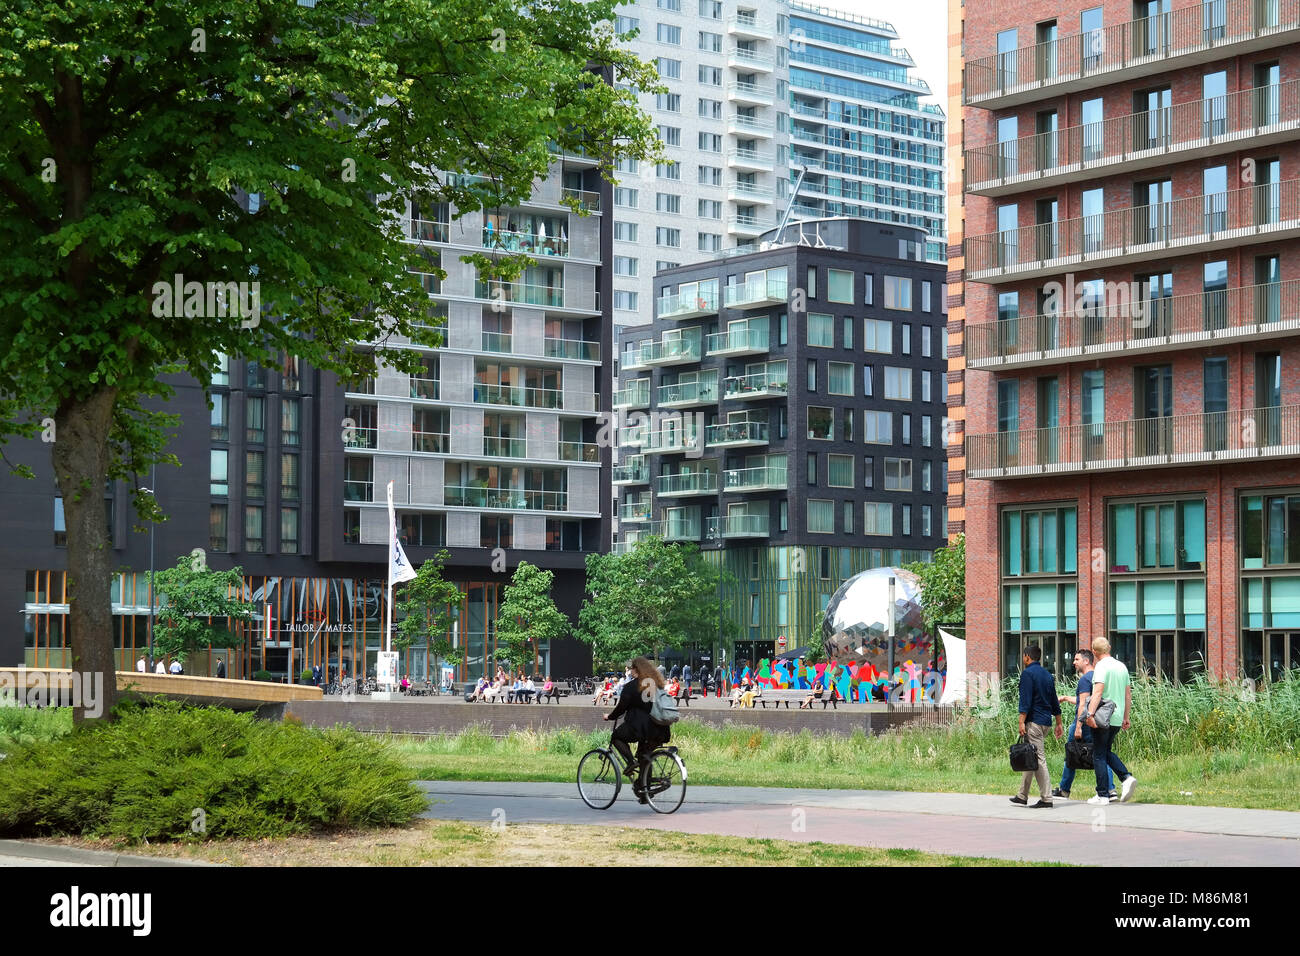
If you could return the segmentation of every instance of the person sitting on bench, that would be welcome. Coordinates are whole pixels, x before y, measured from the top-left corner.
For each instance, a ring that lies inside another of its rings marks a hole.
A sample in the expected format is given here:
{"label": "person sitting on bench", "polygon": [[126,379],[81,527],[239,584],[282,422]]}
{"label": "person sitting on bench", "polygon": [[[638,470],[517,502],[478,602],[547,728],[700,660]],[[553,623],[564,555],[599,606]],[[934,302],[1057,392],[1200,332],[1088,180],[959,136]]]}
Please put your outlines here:
{"label": "person sitting on bench", "polygon": [[812,692],[808,695],[800,705],[800,709],[811,709],[812,703],[816,700],[821,700],[825,690],[822,678],[818,677],[815,682],[812,688]]}

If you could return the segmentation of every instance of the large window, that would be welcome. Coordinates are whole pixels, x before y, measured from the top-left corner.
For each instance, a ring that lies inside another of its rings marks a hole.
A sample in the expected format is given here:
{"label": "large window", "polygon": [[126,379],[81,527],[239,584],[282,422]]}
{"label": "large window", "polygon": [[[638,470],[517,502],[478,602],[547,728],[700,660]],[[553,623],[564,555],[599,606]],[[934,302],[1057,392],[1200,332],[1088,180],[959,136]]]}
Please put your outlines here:
{"label": "large window", "polygon": [[264,507],[259,505],[245,506],[245,530],[244,551],[249,552],[259,553],[265,551],[264,532]]}
{"label": "large window", "polygon": [[300,497],[300,477],[299,470],[300,458],[298,454],[292,453],[281,453],[280,498],[285,501],[297,501]]}
{"label": "large window", "polygon": [[892,504],[883,502],[869,502],[864,505],[864,516],[863,533],[867,535],[876,535],[887,536],[892,535],[892,520],[893,508]]}
{"label": "large window", "polygon": [[301,442],[301,400],[296,398],[282,398],[280,402],[281,418],[281,431],[280,440],[282,445],[291,446],[298,446]]}
{"label": "large window", "polygon": [[295,554],[299,552],[299,509],[292,507],[282,507],[280,525],[280,552],[287,554]]}
{"label": "large window", "polygon": [[864,320],[864,350],[868,352],[875,352],[887,354],[892,354],[892,324],[887,320],[873,319],[869,318]]}
{"label": "large window", "polygon": [[884,275],[884,296],[883,305],[885,309],[904,311],[912,311],[912,278]]}
{"label": "large window", "polygon": [[808,533],[824,533],[829,534],[834,533],[834,502],[830,500],[809,499],[807,504],[808,508]]}
{"label": "large window", "polygon": [[834,344],[833,338],[834,320],[832,315],[817,313],[808,313],[808,346],[832,348]]}
{"label": "large window", "polygon": [[912,459],[884,458],[884,471],[885,491],[912,491]]}
{"label": "large window", "polygon": [[257,396],[247,396],[246,401],[246,440],[251,443],[265,443],[265,397]]}
{"label": "large window", "polygon": [[246,495],[251,498],[261,498],[265,496],[265,453],[259,452],[246,452]]}
{"label": "large window", "polygon": [[1254,679],[1281,680],[1286,671],[1300,668],[1300,489],[1277,493],[1245,495],[1240,500],[1240,547],[1242,574],[1239,602],[1242,628],[1241,663],[1243,675]]}
{"label": "large window", "polygon": [[1065,677],[1072,673],[1070,663],[1077,648],[1077,508],[1071,505],[1008,509],[1001,514],[1001,659],[1003,676],[1013,675],[1021,669],[1023,649],[1033,642],[1043,649],[1042,663],[1054,676]]}
{"label": "large window", "polygon": [[884,370],[884,398],[892,400],[912,401],[912,369],[905,367],[892,367],[886,366]]}
{"label": "large window", "polygon": [[226,496],[229,492],[228,479],[228,451],[224,449],[212,449],[210,455],[210,495]]}
{"label": "large window", "polygon": [[828,269],[827,282],[827,298],[829,302],[838,303],[853,304],[855,300],[853,284],[854,276],[851,271],[844,270]]}
{"label": "large window", "polygon": [[829,454],[828,459],[828,486],[833,487],[854,488],[854,455],[847,455]]}
{"label": "large window", "polygon": [[864,442],[874,444],[884,444],[888,445],[893,443],[892,426],[892,413],[885,411],[873,411],[869,410],[864,412]]}
{"label": "large window", "polygon": [[209,550],[215,552],[225,552],[229,550],[228,543],[228,505],[223,503],[219,504],[214,503],[210,505],[210,519]]}
{"label": "large window", "polygon": [[1206,557],[1206,507],[1204,499],[1142,503],[1137,502],[1112,504],[1109,509],[1109,530],[1111,545],[1111,574],[1121,574],[1151,570],[1203,570]]}
{"label": "large window", "polygon": [[828,392],[833,395],[853,396],[854,392],[854,386],[853,365],[848,363],[828,362]]}
{"label": "large window", "polygon": [[834,413],[832,408],[826,407],[809,406],[807,411],[808,417],[808,439],[833,440],[833,421]]}

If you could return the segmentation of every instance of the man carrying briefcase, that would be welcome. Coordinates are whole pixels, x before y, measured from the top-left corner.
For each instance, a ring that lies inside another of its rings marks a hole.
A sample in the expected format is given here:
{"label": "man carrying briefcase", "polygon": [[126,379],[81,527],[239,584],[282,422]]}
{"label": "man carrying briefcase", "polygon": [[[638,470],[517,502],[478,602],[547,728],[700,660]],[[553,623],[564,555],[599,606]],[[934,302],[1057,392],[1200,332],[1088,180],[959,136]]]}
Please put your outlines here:
{"label": "man carrying briefcase", "polygon": [[1041,648],[1033,643],[1026,647],[1022,658],[1024,667],[1020,676],[1019,733],[1027,737],[1037,754],[1037,770],[1023,772],[1020,793],[1009,801],[1020,806],[1027,806],[1032,780],[1037,779],[1040,798],[1033,808],[1049,808],[1053,806],[1051,778],[1047,766],[1044,744],[1047,729],[1055,722],[1055,736],[1061,739],[1064,731],[1058,697],[1052,676],[1041,664]]}

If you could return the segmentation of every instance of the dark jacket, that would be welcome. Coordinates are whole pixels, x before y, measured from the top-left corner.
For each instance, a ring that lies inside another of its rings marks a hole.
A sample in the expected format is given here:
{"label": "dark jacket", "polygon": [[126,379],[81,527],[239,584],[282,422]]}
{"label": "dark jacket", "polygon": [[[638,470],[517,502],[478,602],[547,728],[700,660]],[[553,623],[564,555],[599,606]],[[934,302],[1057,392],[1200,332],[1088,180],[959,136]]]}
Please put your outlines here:
{"label": "dark jacket", "polygon": [[1053,717],[1059,716],[1061,712],[1054,682],[1051,674],[1038,662],[1033,662],[1021,672],[1019,684],[1019,713],[1026,715],[1027,722],[1051,727]]}
{"label": "dark jacket", "polygon": [[670,729],[654,722],[650,717],[651,699],[645,699],[638,680],[633,680],[624,686],[616,706],[610,715],[610,719],[624,718],[624,726],[628,728],[628,734],[649,743],[666,743],[670,738]]}

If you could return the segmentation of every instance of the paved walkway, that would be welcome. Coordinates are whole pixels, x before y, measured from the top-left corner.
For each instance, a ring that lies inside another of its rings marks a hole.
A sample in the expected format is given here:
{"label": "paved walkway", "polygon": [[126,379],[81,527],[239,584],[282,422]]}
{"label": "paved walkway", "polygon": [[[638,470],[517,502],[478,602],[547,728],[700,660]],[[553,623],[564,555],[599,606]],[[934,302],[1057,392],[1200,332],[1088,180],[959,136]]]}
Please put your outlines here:
{"label": "paved walkway", "polygon": [[1136,866],[1300,866],[1300,812],[1129,803],[1098,807],[1075,801],[1061,801],[1051,810],[1034,810],[1009,804],[1007,796],[844,790],[810,790],[689,786],[680,811],[666,817],[637,804],[626,786],[609,811],[593,811],[580,801],[575,784],[423,781],[432,803],[425,817],[488,822],[504,810],[506,823],[555,823],[611,825],[696,833],[911,849],[1014,860]]}
{"label": "paved walkway", "polygon": [[14,840],[0,840],[0,867],[135,867],[208,866],[207,862],[136,856],[109,851],[98,851],[57,845],[32,843]]}

